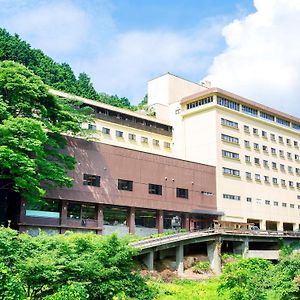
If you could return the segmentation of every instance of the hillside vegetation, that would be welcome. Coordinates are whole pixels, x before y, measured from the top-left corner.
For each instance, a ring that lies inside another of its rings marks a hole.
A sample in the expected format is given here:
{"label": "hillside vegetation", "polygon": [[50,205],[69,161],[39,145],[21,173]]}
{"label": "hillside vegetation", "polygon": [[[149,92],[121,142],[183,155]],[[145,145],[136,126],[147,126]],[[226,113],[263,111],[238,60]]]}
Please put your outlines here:
{"label": "hillside vegetation", "polygon": [[12,35],[4,29],[0,29],[0,61],[11,60],[23,64],[41,78],[45,84],[55,89],[87,98],[103,102],[114,106],[133,110],[137,109],[146,103],[146,98],[137,106],[131,105],[128,99],[124,97],[120,97],[116,95],[109,95],[105,93],[100,93],[96,91],[88,75],[83,72],[76,77],[71,67],[66,63],[58,63],[44,53],[39,49],[33,49],[30,44],[20,38],[17,34]]}

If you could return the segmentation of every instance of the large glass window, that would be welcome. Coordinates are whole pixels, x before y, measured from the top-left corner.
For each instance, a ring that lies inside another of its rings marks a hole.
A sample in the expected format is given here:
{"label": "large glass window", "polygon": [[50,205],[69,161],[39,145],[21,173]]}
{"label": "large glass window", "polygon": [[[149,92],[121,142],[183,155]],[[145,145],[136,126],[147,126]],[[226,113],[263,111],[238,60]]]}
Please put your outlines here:
{"label": "large glass window", "polygon": [[30,203],[26,204],[26,216],[35,217],[56,218],[58,219],[60,216],[60,206],[58,201],[52,200],[42,200],[34,203]]}
{"label": "large glass window", "polygon": [[95,220],[96,218],[96,206],[94,205],[77,203],[73,202],[69,202],[68,205],[67,217],[71,219],[74,219],[79,220],[84,219]]}
{"label": "large glass window", "polygon": [[81,217],[81,204],[79,203],[69,203],[68,206],[67,217],[73,219],[80,219]]}
{"label": "large glass window", "polygon": [[147,210],[138,210],[137,208],[135,215],[135,225],[138,227],[156,228],[156,213],[155,211]]}
{"label": "large glass window", "polygon": [[114,226],[122,224],[125,225],[127,224],[127,209],[118,207],[105,207],[103,211],[104,223],[104,225],[114,225]]}

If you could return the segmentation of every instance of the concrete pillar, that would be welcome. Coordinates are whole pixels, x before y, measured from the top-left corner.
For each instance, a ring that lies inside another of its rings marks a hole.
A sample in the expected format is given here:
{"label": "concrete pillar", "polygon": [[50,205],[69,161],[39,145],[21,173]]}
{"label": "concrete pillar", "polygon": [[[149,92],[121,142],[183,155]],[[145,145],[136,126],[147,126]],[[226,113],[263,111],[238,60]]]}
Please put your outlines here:
{"label": "concrete pillar", "polygon": [[277,230],[279,231],[283,231],[284,230],[283,227],[283,222],[277,222]]}
{"label": "concrete pillar", "polygon": [[143,257],[143,261],[147,267],[149,271],[153,271],[154,269],[154,252],[152,249],[150,252],[145,254]]}
{"label": "concrete pillar", "polygon": [[97,229],[97,234],[103,234],[103,205],[99,204],[98,203],[96,210],[97,208],[97,227],[101,229]]}
{"label": "concrete pillar", "polygon": [[161,233],[163,233],[163,210],[159,210],[157,211],[156,220],[156,227],[158,230],[159,235]]}
{"label": "concrete pillar", "polygon": [[260,223],[260,229],[262,230],[266,230],[266,220],[261,220]]}
{"label": "concrete pillar", "polygon": [[129,232],[130,234],[134,234],[135,232],[135,209],[134,207],[130,207],[128,210],[127,221],[129,229]]}
{"label": "concrete pillar", "polygon": [[182,274],[184,271],[183,260],[184,262],[184,247],[181,243],[180,245],[176,247],[176,269],[178,274]]}
{"label": "concrete pillar", "polygon": [[211,268],[215,274],[219,275],[221,272],[221,242],[218,240],[215,241],[207,243],[207,253]]}
{"label": "concrete pillar", "polygon": [[[68,202],[66,200],[62,200],[61,202],[61,206],[60,221],[60,225],[62,226],[66,226],[67,224],[67,206]],[[66,229],[66,227],[62,227],[61,229],[61,233],[65,233]]]}
{"label": "concrete pillar", "polygon": [[185,213],[184,216],[183,224],[183,228],[187,231],[190,231],[190,218],[188,213]]}
{"label": "concrete pillar", "polygon": [[242,255],[244,258],[248,256],[247,255],[249,248],[249,243],[248,239],[243,240],[245,241],[239,242],[233,242],[233,253],[238,255]]}

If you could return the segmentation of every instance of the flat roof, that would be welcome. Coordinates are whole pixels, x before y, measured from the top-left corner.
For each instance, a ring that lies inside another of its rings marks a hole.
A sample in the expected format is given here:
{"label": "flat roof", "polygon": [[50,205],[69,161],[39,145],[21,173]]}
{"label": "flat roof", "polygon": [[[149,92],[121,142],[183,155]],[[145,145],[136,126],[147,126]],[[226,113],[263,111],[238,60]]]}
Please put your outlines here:
{"label": "flat roof", "polygon": [[248,105],[252,107],[260,110],[265,112],[273,114],[277,116],[285,119],[289,121],[295,122],[300,124],[300,118],[295,117],[264,105],[254,101],[245,98],[238,95],[216,87],[214,87],[191,95],[183,98],[179,103],[184,104],[198,98],[208,95],[214,94],[218,94],[232,99],[237,101],[242,104]]}
{"label": "flat roof", "polygon": [[110,110],[131,116],[142,119],[161,124],[169,126],[171,126],[171,124],[165,121],[149,116],[139,113],[135,112],[125,109],[117,107],[98,101],[74,95],[60,91],[52,89],[48,89],[50,93],[64,98],[77,100],[90,105],[101,108]]}

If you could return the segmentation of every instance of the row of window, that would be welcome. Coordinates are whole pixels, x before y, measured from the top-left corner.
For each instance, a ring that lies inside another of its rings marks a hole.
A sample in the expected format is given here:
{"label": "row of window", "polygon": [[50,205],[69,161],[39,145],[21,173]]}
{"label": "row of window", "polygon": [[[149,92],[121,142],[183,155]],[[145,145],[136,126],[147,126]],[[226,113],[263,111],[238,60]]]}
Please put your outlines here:
{"label": "row of window", "polygon": [[300,131],[300,124],[294,123],[280,117],[277,117],[269,113],[263,112],[265,111],[260,111],[252,107],[246,105],[240,105],[240,104],[232,100],[226,99],[228,98],[218,96],[217,99],[217,104],[236,111],[240,111],[243,113],[272,122],[276,122],[278,124],[286,127],[290,127],[295,130]]}
{"label": "row of window", "polygon": [[[124,138],[124,132],[119,130],[116,130],[115,132],[115,136],[118,138]],[[110,135],[111,133],[111,132],[110,128],[102,127],[102,133],[106,135]],[[128,134],[128,139],[132,141],[137,141],[137,137],[135,134],[129,133]],[[141,143],[148,144],[149,142],[149,138],[147,137],[141,136],[140,139]],[[154,146],[158,146],[160,145],[160,141],[156,139],[152,139],[152,143]],[[88,129],[93,130],[97,130],[97,128],[95,124],[88,124]],[[165,141],[163,144],[165,148],[169,148],[171,147],[170,143]]]}
{"label": "row of window", "polygon": [[197,100],[187,104],[187,108],[188,110],[193,108],[207,104],[213,102],[213,96],[211,96],[201,99]]}
{"label": "row of window", "polygon": [[[100,187],[100,176],[88,174],[83,174],[83,185],[87,185],[91,186]],[[118,179],[118,189],[121,190],[129,191],[133,191],[133,181],[130,180]],[[162,185],[152,184],[148,184],[148,192],[149,194],[162,195]],[[182,188],[176,188],[176,197],[180,198],[184,198],[188,199],[188,189]],[[202,194],[206,193],[207,192],[203,192]]]}
{"label": "row of window", "polygon": [[[284,144],[286,141],[286,145],[291,146],[293,145],[294,147],[299,148],[299,142],[295,140],[292,141],[290,138],[285,138],[282,136],[278,136],[276,141],[276,135],[272,133],[267,133],[266,131],[262,130],[261,131],[261,136],[266,139],[268,139],[269,136],[270,138],[270,140],[276,142],[278,139],[278,142]],[[238,123],[224,118],[221,118],[221,124],[225,126],[232,127],[230,128],[238,129],[239,127]],[[252,130],[254,136],[260,136],[259,129],[253,127]],[[250,134],[250,128],[248,125],[244,125],[244,132]]]}
{"label": "row of window", "polygon": [[[227,194],[223,194],[223,198],[226,199],[235,200],[240,201],[241,200],[241,196],[237,195]],[[279,202],[277,201],[265,200],[264,203],[266,205],[271,205],[271,203],[275,206],[279,207]],[[250,197],[246,197],[246,202],[252,202],[252,198]],[[282,202],[282,207],[288,207],[288,203],[284,202]],[[294,208],[296,207],[295,204],[290,203],[289,206],[290,208]],[[262,203],[262,200],[260,199],[256,199],[256,202],[260,204]],[[300,209],[300,204],[296,206],[298,207],[296,208]]]}
{"label": "row of window", "polygon": [[[239,177],[241,176],[240,170],[223,167],[223,174],[232,176]],[[255,181],[261,182],[262,180],[262,178],[265,183],[271,183],[270,176],[267,175],[261,176],[261,174],[255,173],[254,176]],[[283,179],[280,179],[281,185],[281,186],[286,187],[287,185],[292,188],[294,188],[294,181],[287,180]],[[253,179],[252,174],[251,172],[245,172],[245,177],[247,180],[251,180]],[[274,185],[278,185],[279,183],[279,181],[277,177],[272,177],[272,181]],[[300,188],[300,182],[296,182],[296,186],[299,190]]]}

